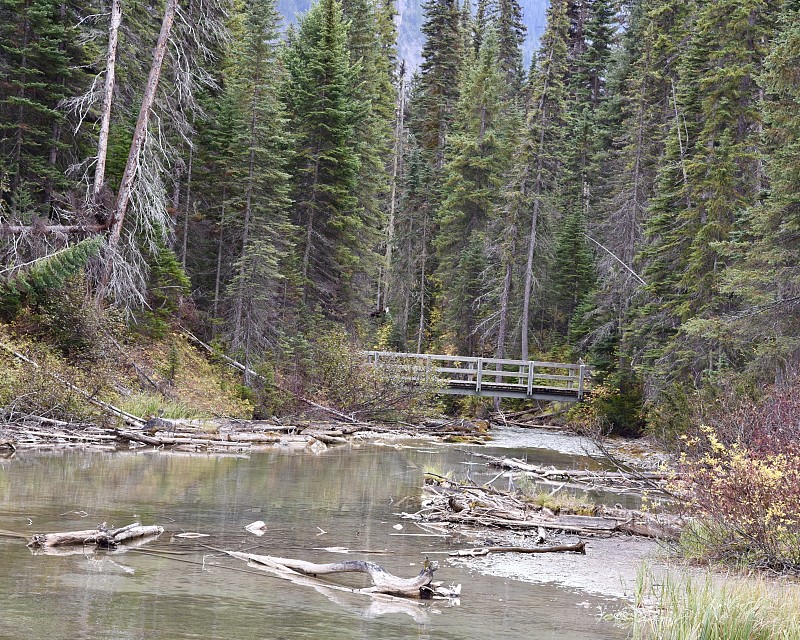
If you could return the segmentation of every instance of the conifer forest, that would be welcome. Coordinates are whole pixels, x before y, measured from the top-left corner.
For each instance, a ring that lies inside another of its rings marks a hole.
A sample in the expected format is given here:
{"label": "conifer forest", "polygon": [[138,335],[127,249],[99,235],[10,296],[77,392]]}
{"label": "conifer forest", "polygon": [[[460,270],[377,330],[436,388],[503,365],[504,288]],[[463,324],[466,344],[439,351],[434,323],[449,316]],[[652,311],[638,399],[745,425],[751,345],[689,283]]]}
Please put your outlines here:
{"label": "conifer forest", "polygon": [[398,54],[395,0],[319,0],[296,20],[285,20],[271,0],[0,0],[0,316],[36,337],[73,327],[61,343],[69,352],[80,334],[121,323],[154,336],[180,325],[271,380],[300,375],[320,341],[335,327],[361,348],[572,362],[580,358],[594,366],[601,410],[612,429],[634,435],[650,424],[672,429],[688,418],[687,407],[712,400],[723,386],[758,397],[763,388],[791,380],[800,360],[800,8],[798,0],[551,0],[531,64],[525,64],[525,0],[423,0],[421,64],[413,68]]}

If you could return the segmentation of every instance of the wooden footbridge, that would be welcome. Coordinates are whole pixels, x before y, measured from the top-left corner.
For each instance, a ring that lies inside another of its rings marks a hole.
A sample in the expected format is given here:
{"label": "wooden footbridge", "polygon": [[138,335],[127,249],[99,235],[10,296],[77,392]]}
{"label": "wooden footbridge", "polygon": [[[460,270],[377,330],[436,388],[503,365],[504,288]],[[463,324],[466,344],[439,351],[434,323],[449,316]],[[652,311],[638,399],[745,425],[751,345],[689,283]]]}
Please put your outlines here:
{"label": "wooden footbridge", "polygon": [[400,372],[402,379],[412,382],[430,384],[438,393],[460,395],[531,399],[564,402],[581,402],[591,383],[591,368],[581,362],[575,364],[522,360],[378,351],[369,351],[365,352],[370,362],[377,366]]}

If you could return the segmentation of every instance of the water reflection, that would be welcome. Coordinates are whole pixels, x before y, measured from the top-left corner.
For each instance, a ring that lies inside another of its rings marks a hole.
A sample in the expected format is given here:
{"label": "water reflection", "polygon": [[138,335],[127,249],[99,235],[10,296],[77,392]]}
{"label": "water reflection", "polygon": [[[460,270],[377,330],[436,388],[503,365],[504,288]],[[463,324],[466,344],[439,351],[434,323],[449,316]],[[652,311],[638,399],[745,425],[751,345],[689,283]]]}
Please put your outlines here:
{"label": "water reflection", "polygon": [[[0,537],[1,638],[238,638],[330,639],[470,638],[587,639],[625,637],[624,631],[598,621],[595,611],[577,604],[589,602],[592,607],[610,604],[548,585],[536,585],[482,575],[444,562],[436,578],[464,585],[461,607],[449,607],[443,602],[407,603],[294,584],[254,570],[214,552],[214,547],[328,562],[343,556],[324,551],[326,547],[392,552],[368,557],[398,576],[415,576],[426,553],[440,560],[452,539],[422,536],[423,530],[405,522],[400,532],[393,527],[401,521],[393,513],[416,510],[423,465],[457,463],[446,454],[366,446],[331,450],[321,455],[275,452],[236,457],[142,453],[94,454],[87,453],[23,454],[0,462],[0,529],[31,533],[89,528],[101,522],[121,526],[137,520],[167,528],[157,542],[126,553],[109,554],[33,555],[20,540]],[[253,536],[243,528],[257,519],[267,523],[264,537]],[[185,531],[209,534],[203,539],[175,537]],[[356,577],[339,583],[364,587]]]}

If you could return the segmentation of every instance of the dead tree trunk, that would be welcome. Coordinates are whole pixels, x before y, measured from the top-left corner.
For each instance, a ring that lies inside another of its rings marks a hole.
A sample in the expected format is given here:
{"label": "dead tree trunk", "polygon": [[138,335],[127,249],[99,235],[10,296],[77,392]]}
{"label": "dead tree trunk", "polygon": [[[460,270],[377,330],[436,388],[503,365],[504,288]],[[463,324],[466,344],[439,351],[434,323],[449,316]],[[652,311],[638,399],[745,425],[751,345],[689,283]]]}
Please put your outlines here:
{"label": "dead tree trunk", "polygon": [[112,0],[106,61],[106,71],[104,83],[104,92],[101,123],[98,137],[97,156],[92,194],[92,200],[96,203],[105,181],[105,171],[107,156],[107,152],[115,78],[116,56],[119,30],[122,18],[122,0]]}
{"label": "dead tree trunk", "polygon": [[165,530],[159,526],[142,526],[138,521],[127,526],[116,529],[109,529],[104,524],[99,526],[95,529],[47,534],[35,534],[28,543],[28,547],[37,548],[47,548],[56,546],[94,544],[104,548],[113,547],[126,541],[140,538],[160,535]]}
{"label": "dead tree trunk", "polygon": [[395,215],[397,200],[397,189],[398,179],[400,175],[402,158],[405,103],[405,66],[403,62],[400,68],[400,83],[397,104],[397,114],[395,130],[395,139],[390,199],[390,209],[387,229],[382,299],[379,299],[378,310],[388,305],[392,256],[395,231]]}
{"label": "dead tree trunk", "polygon": [[[133,183],[140,164],[140,158],[145,142],[150,114],[155,100],[164,59],[177,10],[178,0],[167,0],[160,33],[153,55],[153,60],[135,128],[127,162],[123,175],[110,225],[109,247],[113,249],[118,245],[122,228],[133,187]],[[111,263],[106,266],[107,280],[110,275]]]}

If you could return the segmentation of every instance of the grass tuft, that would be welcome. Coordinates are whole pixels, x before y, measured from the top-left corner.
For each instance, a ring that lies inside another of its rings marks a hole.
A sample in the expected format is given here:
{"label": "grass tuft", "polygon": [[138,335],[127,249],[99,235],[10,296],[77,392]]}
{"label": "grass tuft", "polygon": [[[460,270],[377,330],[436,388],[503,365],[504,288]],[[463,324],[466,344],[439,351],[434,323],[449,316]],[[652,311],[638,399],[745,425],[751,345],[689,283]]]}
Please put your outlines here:
{"label": "grass tuft", "polygon": [[634,640],[800,640],[800,587],[796,584],[781,584],[760,578],[728,577],[715,576],[709,573],[701,577],[694,577],[683,573],[666,575],[657,579],[648,568],[641,568],[638,578],[636,595],[631,618]]}
{"label": "grass tuft", "polygon": [[137,393],[123,398],[118,402],[119,407],[132,414],[147,419],[153,416],[157,416],[169,419],[190,419],[207,417],[203,412],[192,408],[182,402],[165,398],[158,394],[146,393]]}

